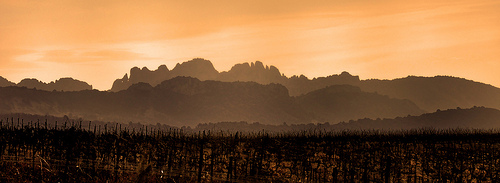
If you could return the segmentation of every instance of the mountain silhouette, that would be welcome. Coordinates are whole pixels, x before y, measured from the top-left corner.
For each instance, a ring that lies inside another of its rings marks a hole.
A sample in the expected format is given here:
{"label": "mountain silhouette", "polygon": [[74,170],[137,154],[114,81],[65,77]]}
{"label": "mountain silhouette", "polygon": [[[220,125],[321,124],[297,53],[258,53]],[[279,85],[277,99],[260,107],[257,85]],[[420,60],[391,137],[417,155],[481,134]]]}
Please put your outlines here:
{"label": "mountain silhouette", "polygon": [[[369,118],[376,118],[382,116],[390,118],[409,115],[418,115],[425,112],[412,102],[408,100],[394,99],[374,93],[363,92],[359,87],[348,85],[333,85],[319,90],[313,91],[307,94],[297,97],[297,101],[301,106],[304,109],[316,119],[322,122],[326,121],[333,122],[345,121],[364,117]],[[354,116],[358,118],[353,118]]]}
{"label": "mountain silhouette", "polygon": [[297,123],[309,120],[302,110],[295,105],[293,98],[289,97],[287,89],[279,84],[262,85],[252,82],[236,82],[232,83],[216,81],[201,81],[194,78],[178,77],[165,81],[155,87],[145,83],[137,83],[125,90],[118,92],[109,92],[90,90],[75,92],[51,92],[15,87],[8,87],[0,88],[1,105],[0,110],[4,113],[50,114],[60,116],[64,115],[81,117],[87,119],[105,121],[133,121],[149,123],[159,123],[177,125],[195,125],[201,122],[234,121],[259,121],[267,123],[272,123],[276,121],[287,121],[291,123]]}
{"label": "mountain silhouette", "polygon": [[[0,113],[20,113],[61,116],[65,115],[78,118],[103,121],[157,123],[179,126],[189,125],[193,126],[200,123],[228,121],[239,121],[260,122],[264,124],[280,124],[284,122],[292,124],[329,121],[335,123],[339,120],[356,119],[367,117],[390,117],[397,115],[418,114],[423,112],[411,102],[406,100],[393,99],[373,93],[361,92],[358,87],[348,86],[333,86],[317,92],[312,92],[301,97],[290,97],[287,88],[279,84],[270,84],[264,85],[253,82],[225,82],[209,80],[204,81],[189,77],[178,77],[165,81],[153,87],[149,84],[140,82],[131,86],[126,90],[115,92],[88,90],[71,92],[45,91],[15,87],[0,87]],[[391,112],[380,112],[386,109],[398,109]],[[355,111],[344,114],[341,113],[348,110]],[[336,112],[337,108],[347,108]],[[324,97],[328,97],[324,100],[316,100]],[[325,101],[331,104],[325,105]]]}
{"label": "mountain silhouette", "polygon": [[116,92],[126,89],[134,84],[142,82],[155,86],[159,84],[163,81],[171,79],[178,76],[184,76],[197,78],[203,80],[212,80],[216,79],[218,72],[213,66],[211,62],[207,60],[198,58],[185,62],[181,64],[177,64],[171,71],[164,65],[159,66],[157,70],[151,72],[148,68],[144,67],[141,69],[135,67],[130,70],[130,79],[127,74],[121,79],[115,80],[112,87],[110,91]]}
{"label": "mountain silhouette", "polygon": [[339,75],[333,75],[326,77],[321,77],[310,80],[306,77],[302,75],[300,77],[296,76],[289,78],[280,73],[279,69],[274,66],[268,66],[259,61],[252,63],[235,64],[229,71],[219,72],[214,68],[212,63],[208,60],[197,58],[177,65],[171,72],[163,65],[156,70],[152,71],[145,67],[141,69],[135,67],[131,69],[129,79],[127,74],[121,79],[116,79],[110,91],[116,92],[121,90],[125,90],[133,84],[141,82],[149,83],[150,85],[155,86],[161,82],[179,76],[184,76],[197,78],[201,80],[215,80],[228,82],[241,81],[251,81],[263,84],[277,83],[283,85],[288,88],[290,95],[295,96],[303,94],[332,85],[347,84],[353,84],[359,82],[359,76],[353,76],[346,72]]}
{"label": "mountain silhouette", "polygon": [[464,109],[458,108],[445,110],[443,111],[439,110],[433,113],[428,113],[417,116],[400,117],[393,119],[362,119],[345,123],[340,123],[332,126],[331,129],[337,129],[342,130],[349,129],[353,130],[364,129],[398,130],[405,129],[417,129],[421,128],[440,129],[454,129],[458,128],[467,129],[496,129],[500,128],[500,111],[492,108],[478,107],[472,107],[474,108]]}
{"label": "mountain silhouette", "polygon": [[20,81],[16,86],[31,88],[49,91],[55,90],[58,91],[75,91],[88,90],[92,90],[92,86],[82,81],[76,80],[72,78],[61,78],[61,79],[54,81],[56,82],[45,83],[40,81],[36,79],[24,79]]}
{"label": "mountain silhouette", "polygon": [[199,58],[197,58],[192,60],[185,62],[181,64],[177,64],[171,72],[173,77],[182,76],[192,77],[197,78],[201,80],[214,80],[217,76],[218,72],[210,61]]}
{"label": "mountain silhouette", "polygon": [[[340,74],[310,79],[303,75],[287,77],[274,66],[268,66],[260,62],[236,64],[229,71],[218,72],[210,61],[198,58],[176,65],[171,71],[163,64],[156,70],[134,67],[122,78],[115,81],[110,92],[98,91],[83,91],[92,89],[92,85],[70,78],[62,78],[54,82],[44,83],[35,79],[25,79],[16,84],[0,77],[0,85],[4,95],[0,113],[18,113],[64,115],[71,115],[105,121],[153,121],[171,124],[194,124],[204,122],[233,121],[257,121],[271,124],[284,122],[295,123],[328,121],[334,123],[362,118],[390,118],[398,116],[416,115],[431,111],[450,109],[458,107],[467,108],[478,106],[500,109],[500,89],[490,85],[460,78],[448,76],[424,77],[411,76],[390,80],[361,80],[345,71]],[[55,91],[66,91],[64,92],[43,92],[38,90]],[[8,86],[16,86],[27,87],[22,89]],[[30,90],[26,88],[38,89]]]}
{"label": "mountain silhouette", "polygon": [[247,63],[237,64],[233,66],[230,70],[226,72],[222,72],[218,75],[217,80],[229,82],[236,81],[251,81],[256,82],[262,84],[276,83],[283,84],[287,81],[287,77],[281,74],[277,68],[273,66],[265,66],[261,61],[257,61],[254,63]]}
{"label": "mountain silhouette", "polygon": [[397,130],[427,130],[427,132],[431,132],[430,130],[452,130],[469,130],[472,132],[473,129],[486,130],[496,129],[500,128],[500,110],[482,107],[472,107],[474,108],[464,109],[458,108],[441,111],[441,110],[431,113],[421,114],[423,115],[380,119],[371,119],[367,118],[334,124],[329,123],[289,124],[271,125],[258,123],[236,122],[203,123],[196,126],[193,130],[198,131],[208,130],[221,131],[229,131],[260,132],[264,130],[268,132],[294,132],[309,131],[313,132],[324,131],[335,131],[344,132],[347,130],[380,130],[384,131]]}
{"label": "mountain silhouette", "polygon": [[57,91],[75,91],[88,90],[92,90],[92,86],[82,81],[76,80],[72,78],[61,78],[58,80],[49,83],[45,83],[33,78],[27,78],[22,80],[17,84],[11,82],[4,78],[0,76],[0,87],[16,86],[30,88],[30,89],[34,89],[50,91],[56,90]]}
{"label": "mountain silhouette", "polygon": [[500,109],[500,89],[490,85],[460,78],[447,76],[425,77],[410,76],[405,78],[390,80],[364,80],[355,85],[359,86],[363,91],[372,92],[376,92],[380,94],[387,95],[395,98],[408,99],[416,103],[421,108],[427,111],[435,111],[438,109],[449,109],[458,107],[467,108],[475,106],[482,106]]}
{"label": "mountain silhouette", "polygon": [[133,84],[140,82],[144,82],[154,86],[165,80],[178,76],[185,76],[194,77],[202,80],[215,80],[228,82],[241,81],[250,81],[262,84],[276,83],[284,86],[288,89],[290,96],[298,96],[333,85],[351,85],[359,87],[363,92],[377,93],[399,99],[407,99],[417,104],[417,106],[426,111],[434,111],[438,109],[448,109],[457,107],[468,108],[474,106],[483,106],[500,109],[500,89],[490,85],[460,78],[447,76],[425,77],[410,76],[403,78],[391,80],[379,80],[375,79],[365,80],[360,80],[358,76],[354,76],[347,72],[332,75],[325,77],[321,77],[310,79],[303,75],[297,76],[287,77],[279,71],[279,69],[273,66],[266,66],[261,62],[236,64],[229,71],[219,72],[214,68],[210,61],[198,58],[179,64],[170,72],[164,65],[155,71],[150,71],[146,68],[141,69],[133,68],[130,73],[131,75],[129,80],[126,73],[124,78],[115,81],[111,90],[115,92],[126,89]]}
{"label": "mountain silhouette", "polygon": [[299,76],[293,76],[288,79],[284,84],[289,89],[292,96],[296,96],[308,93],[312,91],[327,87],[333,85],[342,85],[346,84],[349,85],[354,85],[359,84],[360,80],[358,76],[354,76],[349,73],[345,71],[338,75],[334,74],[326,77],[321,77],[310,79],[303,75]]}

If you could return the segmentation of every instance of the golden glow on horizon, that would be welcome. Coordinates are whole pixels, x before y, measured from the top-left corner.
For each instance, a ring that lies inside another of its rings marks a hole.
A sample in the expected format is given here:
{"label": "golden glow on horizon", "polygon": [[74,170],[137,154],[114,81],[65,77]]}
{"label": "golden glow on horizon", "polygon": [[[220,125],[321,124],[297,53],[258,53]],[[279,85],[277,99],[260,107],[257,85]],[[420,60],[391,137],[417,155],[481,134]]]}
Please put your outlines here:
{"label": "golden glow on horizon", "polygon": [[114,79],[120,78],[134,66],[156,69],[160,65],[165,63],[170,70],[178,63],[197,57],[201,57],[212,61],[217,70],[225,71],[237,63],[260,60],[267,65],[275,65],[287,76],[304,74],[310,78],[329,75],[347,71],[364,79],[375,78],[388,79],[416,75],[428,76],[441,75],[452,75],[500,86],[500,60],[500,2],[495,0],[475,1],[450,1],[444,0],[432,1],[404,2],[392,0],[364,1],[325,1],[321,0],[307,1],[235,1],[223,0],[212,3],[204,1],[113,1],[4,1],[0,0],[0,75],[14,82],[18,82],[24,78],[37,78],[47,83],[62,77],[71,77],[88,82],[98,89],[103,90],[109,89]]}

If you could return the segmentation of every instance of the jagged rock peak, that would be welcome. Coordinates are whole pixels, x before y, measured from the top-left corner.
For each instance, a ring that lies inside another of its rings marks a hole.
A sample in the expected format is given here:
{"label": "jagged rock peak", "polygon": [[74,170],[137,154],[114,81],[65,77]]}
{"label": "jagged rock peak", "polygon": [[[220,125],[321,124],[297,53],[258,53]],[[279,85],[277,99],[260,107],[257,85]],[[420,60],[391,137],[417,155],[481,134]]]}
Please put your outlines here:
{"label": "jagged rock peak", "polygon": [[258,61],[256,61],[255,64],[251,64],[254,65],[252,67],[264,69],[264,66],[262,62]]}
{"label": "jagged rock peak", "polygon": [[141,70],[137,67],[134,67],[130,69],[130,77],[134,77],[133,76],[138,74],[138,72],[139,74]]}
{"label": "jagged rock peak", "polygon": [[216,78],[219,73],[214,67],[212,63],[208,60],[207,60],[200,58],[196,58],[189,61],[178,64],[172,69],[172,77],[179,76],[186,76],[193,77],[197,78],[201,80],[212,80]]}
{"label": "jagged rock peak", "polygon": [[168,72],[169,70],[166,65],[163,64],[161,65],[156,69],[158,70],[149,70],[149,68],[145,67],[143,67],[142,69],[138,69],[140,68],[136,66],[132,68],[131,67],[130,74],[132,78],[134,74],[135,75],[142,73],[140,72]]}
{"label": "jagged rock peak", "polygon": [[203,59],[204,58],[194,58],[194,59],[181,63],[177,63],[175,67],[174,67],[172,71],[180,69],[199,69],[203,68],[207,69],[216,70],[211,62],[211,61]]}
{"label": "jagged rock peak", "polygon": [[161,65],[157,68],[157,71],[169,71],[169,70],[166,65],[163,64]]}
{"label": "jagged rock peak", "polygon": [[246,62],[244,63],[236,64],[227,72],[237,72],[246,70],[250,69],[259,71],[260,70],[264,70],[271,71],[271,73],[277,73],[281,75],[279,69],[276,67],[272,65],[265,65],[261,62],[259,61],[255,61],[257,62],[252,62],[250,63]]}
{"label": "jagged rock peak", "polygon": [[122,81],[128,81],[128,74],[126,73],[122,79]]}

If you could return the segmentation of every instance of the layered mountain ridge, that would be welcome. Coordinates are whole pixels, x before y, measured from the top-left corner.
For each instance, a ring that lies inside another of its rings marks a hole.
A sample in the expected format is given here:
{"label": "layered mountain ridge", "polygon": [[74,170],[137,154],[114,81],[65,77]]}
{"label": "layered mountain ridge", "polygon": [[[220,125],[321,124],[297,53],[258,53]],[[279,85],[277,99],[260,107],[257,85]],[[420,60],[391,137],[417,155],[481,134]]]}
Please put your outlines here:
{"label": "layered mountain ridge", "polygon": [[477,106],[500,109],[500,89],[490,85],[461,78],[446,76],[425,77],[413,76],[390,80],[381,80],[375,79],[363,80],[346,72],[340,74],[310,79],[303,75],[288,77],[283,74],[275,66],[267,66],[260,62],[235,64],[229,71],[220,72],[216,70],[211,62],[204,59],[198,58],[176,65],[171,71],[163,64],[156,70],[134,67],[122,78],[115,81],[110,91],[91,90],[92,86],[84,82],[69,78],[63,78],[50,83],[44,83],[34,79],[25,79],[17,84],[0,77],[0,113],[20,113],[80,117],[91,120],[124,122],[128,121],[166,124],[179,126],[210,122],[235,121],[261,122],[265,124],[280,124],[284,122],[292,124],[315,122],[329,122],[334,123],[365,118],[392,118],[410,115],[417,115],[438,110],[460,108],[470,108]]}
{"label": "layered mountain ridge", "polygon": [[[90,90],[70,92],[46,91],[15,87],[6,87],[0,88],[0,112],[7,113],[49,114],[57,116],[67,115],[73,118],[80,118],[104,121],[158,123],[179,126],[193,126],[200,123],[227,121],[239,121],[260,122],[264,124],[280,124],[284,122],[295,124],[314,122],[329,122],[336,123],[344,120],[371,117],[385,117],[404,116],[410,114],[420,114],[424,112],[409,100],[394,99],[374,93],[362,92],[358,87],[345,85],[326,88],[327,92],[336,92],[338,95],[323,100],[325,91],[312,92],[299,98],[290,96],[286,87],[280,84],[270,84],[264,85],[253,82],[225,82],[209,80],[204,81],[189,77],[177,77],[163,82],[153,87],[146,83],[137,83],[124,90],[117,92],[111,92]],[[381,106],[385,106],[393,110],[380,112]],[[327,106],[320,103],[327,100]],[[347,110],[352,112],[343,114]],[[348,108],[342,111],[338,109]],[[309,106],[317,106],[313,108]]]}
{"label": "layered mountain ridge", "polygon": [[149,83],[154,86],[165,80],[180,76],[184,76],[197,78],[201,80],[213,80],[229,82],[238,81],[253,81],[261,84],[278,83],[286,86],[292,96],[297,96],[303,94],[332,85],[345,84],[354,84],[360,81],[358,76],[351,76],[348,72],[344,72],[339,75],[332,75],[325,77],[315,78],[311,80],[303,75],[299,76],[293,76],[289,78],[283,74],[274,66],[268,66],[259,61],[248,63],[235,64],[229,71],[220,72],[215,69],[212,63],[208,60],[197,58],[192,60],[178,64],[170,71],[165,65],[159,66],[157,70],[151,71],[145,67],[141,69],[135,67],[130,70],[130,78],[126,73],[122,79],[115,80],[110,91],[115,92],[126,89],[133,84],[141,82]]}
{"label": "layered mountain ridge", "polygon": [[283,74],[275,66],[267,66],[260,62],[236,64],[229,71],[219,72],[215,69],[210,61],[198,58],[176,65],[171,71],[164,65],[160,66],[157,70],[151,71],[146,68],[140,69],[136,67],[132,68],[130,72],[130,78],[127,74],[122,78],[115,81],[111,90],[115,92],[125,89],[136,83],[144,82],[154,86],[165,80],[180,76],[194,77],[203,80],[213,80],[230,82],[237,81],[252,81],[262,84],[277,83],[284,86],[288,89],[290,96],[298,96],[333,85],[350,85],[359,87],[362,91],[369,92],[373,92],[395,98],[410,100],[422,109],[426,111],[434,111],[438,109],[446,109],[458,107],[469,108],[475,106],[483,106],[500,109],[500,88],[466,79],[448,76],[423,77],[413,76],[390,80],[380,80],[376,79],[360,80],[358,76],[354,76],[347,72],[332,75],[325,77],[321,77],[310,79],[303,75],[297,76],[287,77]]}

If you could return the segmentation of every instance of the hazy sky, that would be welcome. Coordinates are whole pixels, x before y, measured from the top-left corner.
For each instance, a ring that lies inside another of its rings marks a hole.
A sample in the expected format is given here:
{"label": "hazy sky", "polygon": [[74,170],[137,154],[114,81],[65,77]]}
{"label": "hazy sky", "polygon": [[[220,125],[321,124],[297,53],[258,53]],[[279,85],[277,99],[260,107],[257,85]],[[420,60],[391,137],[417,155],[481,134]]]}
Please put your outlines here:
{"label": "hazy sky", "polygon": [[82,0],[0,0],[0,75],[16,83],[25,78],[37,78],[47,83],[62,77],[71,77],[85,81],[101,90],[110,89],[114,79],[120,78],[134,66],[155,69],[163,63],[171,70],[177,63],[200,57],[211,60],[217,70],[228,71],[234,64],[259,60],[268,65],[274,65],[287,76],[304,74],[310,78],[335,74],[346,71],[363,79],[375,78],[388,79],[417,75],[423,76],[448,75],[463,77],[490,84],[500,87],[500,0],[442,1],[438,0],[420,1],[376,0],[282,0],[256,0],[246,1],[224,0],[205,1],[183,0],[167,1],[135,0],[98,1]]}

